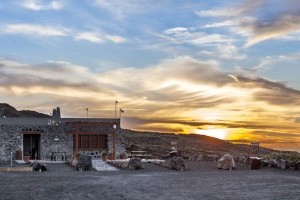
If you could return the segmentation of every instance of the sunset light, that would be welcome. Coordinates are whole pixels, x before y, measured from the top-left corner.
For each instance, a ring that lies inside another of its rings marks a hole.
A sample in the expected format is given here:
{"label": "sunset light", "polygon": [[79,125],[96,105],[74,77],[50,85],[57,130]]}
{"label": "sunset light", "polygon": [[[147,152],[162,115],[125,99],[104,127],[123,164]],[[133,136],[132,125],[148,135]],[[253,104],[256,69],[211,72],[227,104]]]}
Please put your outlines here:
{"label": "sunset light", "polygon": [[220,139],[225,139],[227,135],[227,130],[225,129],[214,129],[212,126],[211,128],[205,129],[204,130],[200,129],[195,130],[195,133],[198,134],[204,135],[217,138]]}
{"label": "sunset light", "polygon": [[[216,1],[159,1],[155,3],[151,1],[104,1],[100,0],[86,1],[63,1],[11,0],[1,4],[0,59],[0,80],[1,102],[10,104],[21,110],[33,110],[47,114],[52,107],[60,106],[64,117],[86,117],[85,108],[89,108],[89,117],[115,117],[114,102],[118,98],[119,104],[126,111],[122,116],[122,126],[127,129],[164,132],[182,134],[196,133],[233,141],[248,143],[258,141],[270,147],[281,149],[292,141],[300,143],[300,70],[299,66],[300,52],[298,48],[300,24],[297,9],[300,5],[297,1],[286,2],[276,1],[277,6],[274,10],[271,1]],[[300,145],[290,145],[287,149],[300,151]]]}

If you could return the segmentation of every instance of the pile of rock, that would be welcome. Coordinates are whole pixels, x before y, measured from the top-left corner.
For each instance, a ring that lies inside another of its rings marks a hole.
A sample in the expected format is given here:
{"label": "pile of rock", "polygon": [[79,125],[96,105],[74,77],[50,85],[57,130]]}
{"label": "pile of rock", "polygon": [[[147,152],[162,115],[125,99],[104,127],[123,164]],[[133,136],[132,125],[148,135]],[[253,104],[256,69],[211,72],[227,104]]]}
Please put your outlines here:
{"label": "pile of rock", "polygon": [[236,165],[232,155],[231,155],[227,153],[228,154],[225,154],[218,160],[217,165],[218,169],[229,170],[235,169]]}
{"label": "pile of rock", "polygon": [[125,159],[127,160],[111,160],[107,161],[108,163],[116,167],[121,169],[125,169],[128,168],[129,160]]}
{"label": "pile of rock", "polygon": [[279,168],[283,170],[289,169],[300,170],[300,154],[295,152],[275,152],[277,153],[272,153],[267,155],[263,157],[262,162],[262,167],[274,167]]}
{"label": "pile of rock", "polygon": [[36,162],[31,162],[29,166],[33,168],[33,171],[43,172],[48,170],[47,169],[46,165]]}
{"label": "pile of rock", "polygon": [[128,163],[128,169],[135,170],[144,169],[144,166],[142,162],[141,158],[135,157],[137,158],[131,158]]}
{"label": "pile of rock", "polygon": [[187,167],[185,161],[182,157],[173,156],[170,160],[170,163],[171,169],[175,170],[179,170],[182,171],[187,169]]}
{"label": "pile of rock", "polygon": [[75,167],[77,171],[90,171],[92,168],[92,160],[90,156],[84,155],[80,155],[78,158],[78,160]]}

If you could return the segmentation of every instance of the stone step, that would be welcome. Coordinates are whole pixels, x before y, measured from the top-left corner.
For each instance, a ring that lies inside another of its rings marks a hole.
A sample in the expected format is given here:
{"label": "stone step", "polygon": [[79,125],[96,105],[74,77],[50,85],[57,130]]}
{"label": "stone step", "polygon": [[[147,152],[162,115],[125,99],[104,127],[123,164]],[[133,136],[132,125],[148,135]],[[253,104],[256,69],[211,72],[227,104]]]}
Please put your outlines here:
{"label": "stone step", "polygon": [[92,162],[93,168],[97,171],[118,171],[118,169],[112,166],[104,161],[100,160],[92,160]]}

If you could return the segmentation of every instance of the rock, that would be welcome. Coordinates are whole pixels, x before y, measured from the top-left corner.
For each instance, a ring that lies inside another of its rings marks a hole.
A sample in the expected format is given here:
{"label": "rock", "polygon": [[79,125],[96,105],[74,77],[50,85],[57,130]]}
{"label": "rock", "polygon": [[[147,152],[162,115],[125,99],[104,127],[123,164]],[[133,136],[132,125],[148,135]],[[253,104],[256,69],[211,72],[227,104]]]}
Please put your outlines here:
{"label": "rock", "polygon": [[132,158],[129,160],[128,167],[129,169],[133,170],[144,169],[144,167],[142,163],[141,158]]}
{"label": "rock", "polygon": [[279,159],[277,162],[277,167],[283,170],[287,169],[288,168],[287,165],[287,161],[283,159]]}
{"label": "rock", "polygon": [[300,170],[300,161],[299,161],[295,163],[294,166],[294,170],[298,170],[296,171]]}
{"label": "rock", "polygon": [[263,168],[268,167],[269,163],[267,160],[262,160],[261,163],[261,167]]}
{"label": "rock", "polygon": [[229,170],[235,169],[236,165],[232,155],[228,154],[225,154],[218,160],[217,165],[218,169]]}
{"label": "rock", "polygon": [[170,165],[173,170],[180,170],[182,171],[186,169],[186,165],[184,159],[181,157],[179,157],[173,156],[170,161]]}
{"label": "rock", "polygon": [[203,154],[198,154],[195,160],[198,161],[203,161],[203,156],[204,158]]}
{"label": "rock", "polygon": [[274,159],[273,159],[269,161],[269,167],[277,167],[278,165],[277,161]]}
{"label": "rock", "polygon": [[90,156],[84,155],[80,155],[77,162],[76,167],[75,167],[77,171],[88,171],[92,169],[92,161]]}
{"label": "rock", "polygon": [[42,164],[37,162],[34,162],[29,165],[32,166],[34,171],[42,172],[47,171],[47,170],[46,166]]}

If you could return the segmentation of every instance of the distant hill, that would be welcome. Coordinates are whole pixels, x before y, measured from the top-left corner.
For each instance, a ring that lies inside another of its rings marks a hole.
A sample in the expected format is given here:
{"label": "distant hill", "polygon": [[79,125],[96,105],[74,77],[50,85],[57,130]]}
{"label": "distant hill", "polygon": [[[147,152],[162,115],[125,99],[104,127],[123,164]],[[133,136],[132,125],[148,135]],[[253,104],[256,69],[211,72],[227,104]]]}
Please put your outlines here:
{"label": "distant hill", "polygon": [[50,118],[50,116],[46,114],[41,113],[34,111],[27,110],[23,110],[19,111],[15,109],[15,108],[10,105],[6,103],[0,103],[0,117],[26,117],[31,118],[29,117],[42,118]]}
{"label": "distant hill", "polygon": [[[199,153],[203,152],[208,153],[221,153],[243,154],[247,155],[249,152],[249,145],[239,144],[235,144],[222,140],[216,138],[203,135],[193,134],[176,134],[164,133],[142,132],[130,130],[122,130],[124,142],[126,147],[127,151],[136,150],[143,150],[154,155],[160,156],[161,155],[165,155],[170,152],[171,142],[177,142],[179,152],[180,150],[183,154],[190,155]],[[271,149],[260,147],[260,155],[267,154],[276,151]]]}

